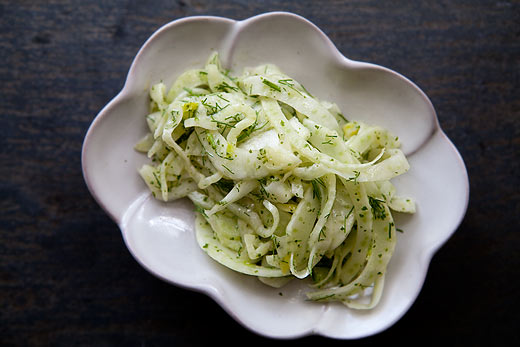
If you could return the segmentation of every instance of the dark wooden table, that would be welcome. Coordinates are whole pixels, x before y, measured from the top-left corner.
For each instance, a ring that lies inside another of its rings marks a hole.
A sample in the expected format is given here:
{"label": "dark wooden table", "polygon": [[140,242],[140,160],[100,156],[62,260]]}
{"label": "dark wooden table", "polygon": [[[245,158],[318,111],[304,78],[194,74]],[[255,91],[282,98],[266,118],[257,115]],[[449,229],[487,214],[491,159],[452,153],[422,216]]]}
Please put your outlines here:
{"label": "dark wooden table", "polygon": [[388,330],[370,338],[348,342],[309,337],[286,343],[373,345],[386,342],[455,345],[483,345],[490,340],[499,345],[518,343],[519,276],[520,92],[520,1],[361,1],[213,1],[191,0],[147,2],[143,1],[4,1],[0,1],[0,345],[105,346],[145,346],[206,344],[220,340],[233,343],[247,343],[248,339],[269,344],[280,343],[258,336],[242,327],[208,297],[161,282],[140,267],[125,248],[118,228],[92,199],[83,181],[80,158],[83,136],[98,111],[121,89],[133,57],[147,37],[160,26],[182,16],[208,14],[240,19],[271,10],[288,10],[304,16],[323,29],[348,58],[376,63],[400,72],[417,83],[431,98],[443,128],[463,155],[469,173],[471,194],[468,211],[459,229],[433,259],[422,292],[406,316]]}

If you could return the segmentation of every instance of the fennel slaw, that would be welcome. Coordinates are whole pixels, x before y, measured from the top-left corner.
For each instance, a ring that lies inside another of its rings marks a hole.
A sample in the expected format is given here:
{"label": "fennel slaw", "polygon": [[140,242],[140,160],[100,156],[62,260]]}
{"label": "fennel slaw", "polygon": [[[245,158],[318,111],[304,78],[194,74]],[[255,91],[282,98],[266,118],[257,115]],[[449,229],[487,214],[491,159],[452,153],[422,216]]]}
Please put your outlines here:
{"label": "fennel slaw", "polygon": [[233,270],[255,276],[268,285],[279,287],[293,279],[312,278],[314,288],[306,294],[309,299],[319,301],[340,301],[351,308],[368,309],[377,305],[382,292],[386,270],[397,240],[392,211],[415,213],[414,199],[399,196],[389,179],[407,172],[409,165],[399,146],[399,139],[380,127],[345,119],[336,104],[319,100],[312,95],[299,83],[271,63],[245,69],[241,76],[233,76],[221,66],[217,53],[212,53],[203,69],[192,69],[182,73],[168,90],[163,82],[151,86],[150,94],[150,112],[145,119],[150,131],[134,148],[146,154],[153,162],[140,168],[139,173],[155,197],[166,202],[187,196],[193,201],[196,211],[196,238],[201,248],[215,260]]}

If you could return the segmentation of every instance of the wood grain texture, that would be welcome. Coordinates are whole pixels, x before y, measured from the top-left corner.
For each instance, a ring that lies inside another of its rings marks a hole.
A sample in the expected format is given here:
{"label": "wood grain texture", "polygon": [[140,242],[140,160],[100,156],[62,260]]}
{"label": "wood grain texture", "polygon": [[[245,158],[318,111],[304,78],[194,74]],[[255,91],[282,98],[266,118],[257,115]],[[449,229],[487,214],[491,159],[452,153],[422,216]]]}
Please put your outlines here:
{"label": "wood grain texture", "polygon": [[296,12],[318,25],[347,57],[379,64],[400,72],[418,84],[431,97],[442,127],[463,155],[470,176],[471,196],[467,215],[459,229],[434,258],[419,299],[401,321],[381,334],[360,341],[344,342],[310,337],[286,343],[297,345],[315,343],[365,345],[404,341],[432,344],[481,345],[493,340],[495,345],[513,345],[520,340],[517,327],[519,250],[520,178],[520,1],[378,1],[374,0],[332,1],[219,1],[215,0],[145,1],[50,1],[0,1],[0,346],[31,346],[198,345],[229,337],[234,342],[250,339],[271,344],[276,343],[245,330],[208,297],[166,284],[148,274],[133,259],[123,244],[118,227],[108,218],[90,196],[81,173],[80,155],[83,138],[96,113],[121,89],[133,57],[150,34],[165,23],[184,16],[207,14],[242,19],[267,11],[280,10]]}

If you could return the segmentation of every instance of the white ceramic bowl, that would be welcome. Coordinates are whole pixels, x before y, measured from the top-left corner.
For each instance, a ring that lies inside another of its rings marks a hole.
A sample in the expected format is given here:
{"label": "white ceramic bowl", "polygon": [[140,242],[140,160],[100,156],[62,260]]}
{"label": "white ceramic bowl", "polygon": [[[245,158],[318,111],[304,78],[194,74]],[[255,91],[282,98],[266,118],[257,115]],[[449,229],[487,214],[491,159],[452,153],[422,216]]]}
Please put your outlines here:
{"label": "white ceramic bowl", "polygon": [[[434,253],[456,230],[466,211],[469,192],[467,173],[462,158],[439,126],[434,109],[426,95],[410,81],[397,73],[376,65],[349,60],[340,53],[322,31],[304,18],[290,13],[273,12],[238,21],[217,17],[190,17],[177,20],[163,26],[148,39],[133,61],[124,88],[96,117],[89,129],[83,145],[82,162],[85,181],[95,199],[120,227],[126,245],[137,261],[153,274],[176,285],[203,292],[212,297],[231,315],[244,326],[261,335],[276,338],[290,338],[313,334],[343,339],[355,339],[375,334],[389,327],[405,314],[420,292],[431,259]],[[240,73],[242,68],[268,62],[276,64],[286,73],[302,83],[317,97],[337,103],[348,118],[380,125],[399,135],[411,166],[410,172],[393,180],[399,191],[417,199],[417,214],[396,217],[396,223],[405,232],[398,235],[398,243],[387,273],[384,293],[378,307],[369,311],[356,311],[336,303],[318,303],[305,301],[306,282],[295,281],[280,290],[267,287],[255,278],[235,273],[216,263],[199,248],[195,240],[193,207],[187,199],[165,204],[154,200],[136,171],[147,160],[144,155],[135,152],[133,146],[146,132],[145,117],[148,105],[148,92],[150,85],[162,80],[168,85],[182,72],[189,68],[201,67],[213,49],[219,51],[224,65]]]}

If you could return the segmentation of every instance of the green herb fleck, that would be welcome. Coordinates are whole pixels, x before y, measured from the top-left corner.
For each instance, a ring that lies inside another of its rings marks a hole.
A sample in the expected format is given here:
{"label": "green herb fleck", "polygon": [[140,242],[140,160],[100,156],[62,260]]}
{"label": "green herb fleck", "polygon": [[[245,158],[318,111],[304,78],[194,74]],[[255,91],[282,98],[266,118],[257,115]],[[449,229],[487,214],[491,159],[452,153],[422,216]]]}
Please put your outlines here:
{"label": "green herb fleck", "polygon": [[313,199],[316,198],[319,200],[321,200],[321,193],[320,189],[318,185],[320,184],[325,187],[324,183],[323,182],[320,178],[316,178],[316,179],[311,180],[311,182],[313,190]]}
{"label": "green herb fleck", "polygon": [[234,172],[228,168],[228,167],[223,164],[221,165],[232,174],[234,174]]}
{"label": "green herb fleck", "polygon": [[225,81],[215,87],[216,90],[224,92],[228,92],[231,90],[237,92],[238,90],[238,88],[230,85],[226,82]]}
{"label": "green herb fleck", "polygon": [[263,83],[273,89],[279,92],[281,91],[281,88],[277,85],[270,81],[266,79],[263,79],[262,82]]}
{"label": "green herb fleck", "polygon": [[195,204],[195,208],[196,212],[197,212],[201,214],[206,218],[208,218],[208,217],[204,209],[205,208],[203,208],[199,205]]}
{"label": "green herb fleck", "polygon": [[372,212],[375,219],[380,219],[382,220],[386,218],[386,212],[383,200],[380,200],[369,196],[369,203],[372,209]]}
{"label": "green herb fleck", "polygon": [[351,181],[355,183],[353,184],[357,184],[358,183],[357,180],[360,175],[360,172],[358,171],[352,171],[354,172],[354,176],[349,178],[347,181]]}

